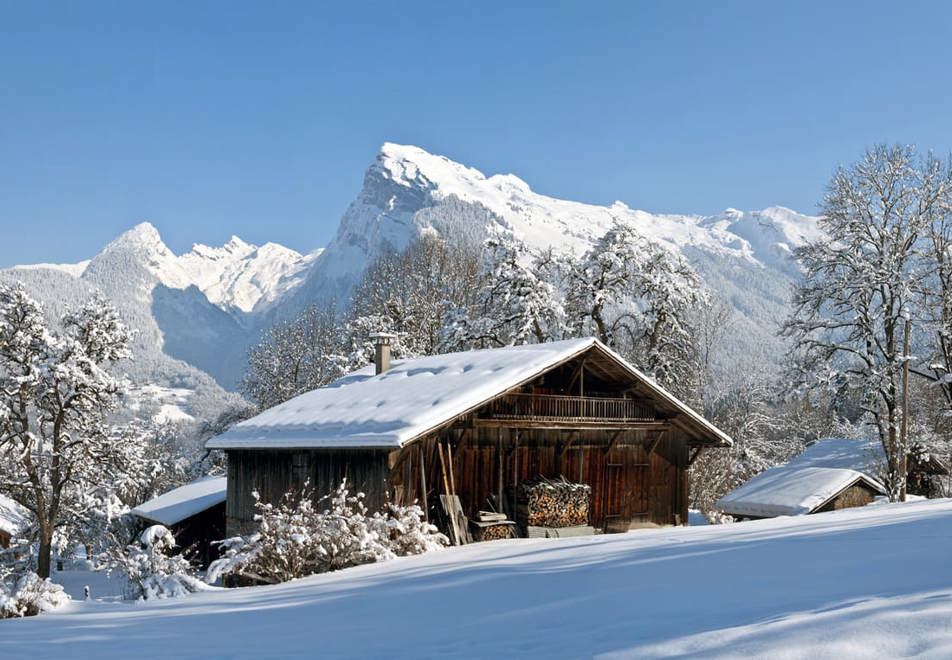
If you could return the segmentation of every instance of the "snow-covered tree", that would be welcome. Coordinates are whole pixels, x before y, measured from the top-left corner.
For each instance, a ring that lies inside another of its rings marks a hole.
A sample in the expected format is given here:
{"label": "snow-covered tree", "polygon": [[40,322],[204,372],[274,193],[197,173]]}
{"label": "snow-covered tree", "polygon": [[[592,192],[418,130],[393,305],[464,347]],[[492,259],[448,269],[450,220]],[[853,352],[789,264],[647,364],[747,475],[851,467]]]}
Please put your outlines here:
{"label": "snow-covered tree", "polygon": [[903,457],[908,449],[902,446],[900,434],[903,365],[914,356],[904,355],[903,338],[906,321],[912,319],[914,333],[920,329],[923,317],[922,288],[929,280],[931,268],[922,253],[932,225],[943,212],[949,181],[949,172],[932,159],[919,159],[912,148],[876,146],[852,167],[840,168],[833,177],[823,203],[820,224],[826,235],[823,239],[806,244],[796,252],[806,272],[794,294],[794,312],[784,325],[784,334],[795,341],[800,375],[807,386],[860,392],[865,411],[876,427],[889,464],[890,497],[897,499],[904,490]]}
{"label": "snow-covered tree", "polygon": [[48,579],[41,578],[34,572],[19,572],[8,571],[0,564],[0,619],[33,616],[43,612],[53,610],[65,604],[71,599],[62,586],[53,583]]}
{"label": "snow-covered tree", "polygon": [[367,270],[354,292],[349,334],[355,352],[368,362],[373,357],[373,345],[368,339],[369,334],[378,331],[390,332],[399,335],[393,350],[395,357],[411,357],[436,354],[440,349],[441,334],[447,315],[454,309],[468,309],[472,306],[479,276],[478,252],[466,242],[425,234],[403,251],[381,256]]}
{"label": "snow-covered tree", "polygon": [[107,302],[97,297],[63,318],[63,331],[55,332],[48,327],[40,306],[18,286],[0,286],[0,480],[4,491],[34,514],[38,531],[38,572],[41,577],[49,577],[54,532],[84,506],[82,494],[106,481],[123,458],[111,438],[105,417],[116,403],[122,383],[108,372],[109,366],[128,356],[130,333]]}
{"label": "snow-covered tree", "polygon": [[491,232],[484,243],[480,279],[482,283],[472,310],[456,309],[449,318],[443,333],[443,344],[450,349],[478,347],[492,347],[544,342],[562,338],[564,317],[557,278],[556,258],[551,251],[533,255],[528,248],[509,231],[499,229]]}
{"label": "snow-covered tree", "polygon": [[294,319],[280,321],[267,330],[263,338],[249,353],[247,371],[242,383],[243,392],[262,410],[333,381],[345,373],[347,365],[341,355],[341,341],[342,325],[333,306],[322,307],[310,306]]}
{"label": "snow-covered tree", "polygon": [[927,163],[927,167],[941,171],[940,182],[936,187],[936,200],[933,220],[930,224],[925,251],[931,273],[924,291],[924,306],[927,311],[927,329],[932,340],[928,365],[923,365],[942,395],[945,416],[952,417],[952,170],[952,163],[944,164],[931,158]]}
{"label": "snow-covered tree", "polygon": [[577,262],[570,262],[572,266],[566,275],[566,309],[569,320],[579,335],[592,334],[629,357],[666,386],[681,390],[696,390],[699,368],[696,334],[690,323],[692,311],[707,300],[707,294],[698,276],[684,259],[642,236],[630,222],[619,219]]}
{"label": "snow-covered tree", "polygon": [[112,553],[108,561],[108,568],[124,575],[132,591],[131,597],[144,600],[181,597],[207,588],[205,583],[193,575],[193,568],[183,556],[171,554],[176,546],[174,535],[163,525],[153,525],[142,531],[134,543],[127,546],[124,551]]}

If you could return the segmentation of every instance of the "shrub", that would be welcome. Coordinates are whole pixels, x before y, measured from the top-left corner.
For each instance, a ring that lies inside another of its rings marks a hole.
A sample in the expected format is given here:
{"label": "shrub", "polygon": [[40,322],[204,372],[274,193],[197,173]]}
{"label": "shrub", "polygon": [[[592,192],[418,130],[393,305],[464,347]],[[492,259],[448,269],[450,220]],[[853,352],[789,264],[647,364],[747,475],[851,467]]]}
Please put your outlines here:
{"label": "shrub", "polygon": [[144,600],[181,597],[190,593],[208,588],[203,582],[192,575],[192,567],[184,557],[170,554],[175,547],[175,540],[172,532],[162,525],[153,525],[142,532],[136,542],[127,546],[124,552],[113,554],[108,563],[110,570],[118,570],[126,576],[131,590],[131,597]]}
{"label": "shrub", "polygon": [[402,507],[390,504],[384,512],[369,514],[362,493],[351,494],[345,480],[326,499],[329,503],[327,510],[319,511],[307,490],[299,496],[293,493],[287,493],[279,504],[262,503],[257,492],[253,493],[256,500],[258,530],[251,535],[234,537],[221,542],[225,555],[209,567],[206,581],[214,582],[226,574],[264,583],[278,583],[305,576],[437,549],[447,544],[447,539],[433,526],[424,521],[422,510],[417,506]]}
{"label": "shrub", "polygon": [[31,571],[20,574],[10,573],[0,576],[0,619],[5,618],[33,616],[43,612],[55,609],[67,603],[71,598],[65,592],[62,586],[53,583],[48,579],[41,578],[35,573]]}

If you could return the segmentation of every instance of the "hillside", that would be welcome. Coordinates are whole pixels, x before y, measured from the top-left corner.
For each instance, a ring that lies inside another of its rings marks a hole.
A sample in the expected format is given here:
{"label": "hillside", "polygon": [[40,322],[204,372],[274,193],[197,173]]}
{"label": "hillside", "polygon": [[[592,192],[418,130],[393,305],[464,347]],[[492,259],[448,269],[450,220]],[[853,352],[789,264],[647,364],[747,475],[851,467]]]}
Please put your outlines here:
{"label": "hillside", "polygon": [[[511,174],[486,174],[415,147],[386,143],[365,173],[363,188],[341,218],[336,236],[326,248],[303,254],[271,242],[257,247],[234,236],[220,247],[197,244],[184,254],[174,255],[151,224],[141,223],[118,237],[97,254],[78,264],[35,264],[0,271],[0,281],[20,280],[54,312],[98,290],[112,300],[139,334],[134,347],[139,360],[128,371],[138,384],[177,388],[197,388],[223,398],[226,390],[235,390],[243,371],[247,349],[274,319],[293,315],[312,302],[346,304],[363,271],[379,254],[403,248],[426,232],[480,242],[492,225],[508,228],[533,248],[580,254],[618,218],[630,220],[644,235],[685,256],[701,274],[707,286],[737,311],[731,334],[719,357],[721,364],[741,355],[754,369],[772,369],[784,351],[776,335],[777,321],[785,316],[790,286],[799,273],[790,251],[819,235],[815,219],[777,206],[752,213],[730,209],[714,216],[650,214],[619,202],[603,207],[536,194],[525,181]],[[194,406],[186,412],[194,417],[212,413]]]}
{"label": "hillside", "polygon": [[598,656],[650,658],[655,657],[888,658],[913,655],[938,658],[952,656],[952,582],[948,568],[948,549],[952,539],[952,500],[936,500],[719,526],[659,529],[577,539],[496,541],[342,571],[280,585],[198,594],[184,600],[141,603],[75,602],[60,612],[22,620],[0,621],[0,657],[61,658],[65,650],[75,658],[238,657],[252,653],[257,657],[511,657],[570,658]]}

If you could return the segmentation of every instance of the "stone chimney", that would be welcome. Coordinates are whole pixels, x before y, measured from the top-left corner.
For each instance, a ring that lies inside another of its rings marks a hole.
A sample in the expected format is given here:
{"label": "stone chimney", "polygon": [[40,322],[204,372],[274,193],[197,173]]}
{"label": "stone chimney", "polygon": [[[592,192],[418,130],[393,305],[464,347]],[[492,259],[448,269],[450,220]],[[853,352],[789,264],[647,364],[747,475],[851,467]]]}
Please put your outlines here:
{"label": "stone chimney", "polygon": [[370,338],[374,341],[375,349],[375,373],[378,375],[390,369],[391,353],[391,345],[393,340],[398,336],[392,333],[380,332],[370,334]]}

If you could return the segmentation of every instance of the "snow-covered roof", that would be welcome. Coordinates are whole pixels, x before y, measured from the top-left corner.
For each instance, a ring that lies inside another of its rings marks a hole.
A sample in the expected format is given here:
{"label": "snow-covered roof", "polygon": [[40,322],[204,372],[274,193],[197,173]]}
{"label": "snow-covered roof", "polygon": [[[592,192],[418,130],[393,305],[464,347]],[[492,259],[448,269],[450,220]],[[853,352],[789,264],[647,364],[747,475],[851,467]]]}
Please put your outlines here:
{"label": "snow-covered roof", "polygon": [[869,474],[874,471],[885,459],[881,443],[876,439],[825,438],[808,445],[801,454],[793,458],[787,463],[787,467],[817,467],[849,469]]}
{"label": "snow-covered roof", "polygon": [[227,488],[226,477],[205,477],[167,492],[134,508],[132,513],[142,518],[166,525],[173,525],[225,501]]}
{"label": "snow-covered roof", "polygon": [[683,415],[702,434],[723,445],[732,444],[729,437],[595,339],[586,338],[547,343],[453,353],[394,362],[388,371],[376,376],[372,365],[356,371],[325,387],[303,394],[236,425],[225,433],[209,440],[205,446],[212,449],[349,447],[398,448],[494,398],[536,377],[543,372],[595,347],[600,348],[656,396]]}
{"label": "snow-covered roof", "polygon": [[25,528],[28,522],[28,513],[25,508],[13,500],[3,495],[0,495],[0,530],[7,532],[8,534],[15,535]]}
{"label": "snow-covered roof", "polygon": [[885,494],[883,487],[873,479],[855,470],[838,468],[781,466],[769,469],[757,475],[740,487],[719,499],[714,506],[718,509],[732,515],[767,517],[808,514],[820,508],[843,490],[861,482],[880,493]]}

